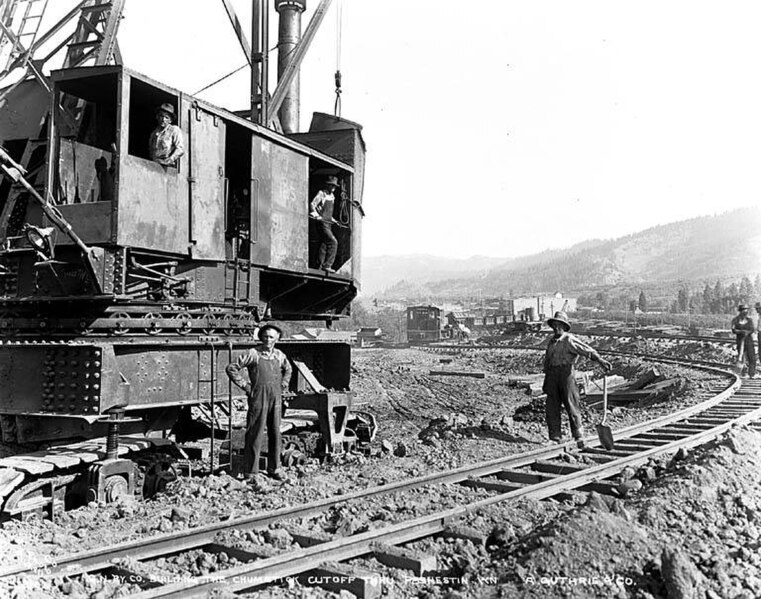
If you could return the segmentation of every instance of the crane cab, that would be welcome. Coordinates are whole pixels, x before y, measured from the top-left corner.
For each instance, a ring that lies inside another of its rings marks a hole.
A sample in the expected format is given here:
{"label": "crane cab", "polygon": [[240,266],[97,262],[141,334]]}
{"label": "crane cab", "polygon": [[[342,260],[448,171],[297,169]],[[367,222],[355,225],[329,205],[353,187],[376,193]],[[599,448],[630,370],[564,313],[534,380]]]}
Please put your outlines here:
{"label": "crane cab", "polygon": [[[149,298],[267,308],[272,317],[294,319],[330,318],[346,311],[358,288],[361,232],[361,172],[364,166],[364,146],[358,124],[325,115],[316,116],[308,133],[285,136],[120,66],[97,66],[54,71],[45,188],[75,232],[87,244],[104,253],[100,264],[95,265],[96,281],[84,283],[85,277],[70,276],[78,250],[64,235],[56,235],[56,260],[65,264],[37,270],[37,280],[20,282],[18,294],[35,296],[104,295],[127,299]],[[339,178],[334,227],[339,244],[334,274],[316,270],[319,239],[309,216],[309,201],[327,175]],[[184,153],[173,165],[162,165],[149,158],[149,137],[156,124],[156,108],[164,103],[173,107],[184,142]],[[25,221],[46,225],[40,211],[29,201]]]}

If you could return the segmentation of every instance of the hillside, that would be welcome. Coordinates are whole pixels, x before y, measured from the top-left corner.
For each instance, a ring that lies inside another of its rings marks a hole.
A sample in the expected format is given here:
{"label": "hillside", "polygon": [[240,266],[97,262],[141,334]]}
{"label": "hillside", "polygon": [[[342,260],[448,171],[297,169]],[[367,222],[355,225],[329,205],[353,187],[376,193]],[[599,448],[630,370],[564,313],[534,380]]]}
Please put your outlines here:
{"label": "hillside", "polygon": [[[507,259],[479,258],[479,267],[464,260],[460,262],[429,257],[395,257],[392,269],[384,271],[381,277],[377,270],[383,259],[368,258],[365,262],[365,278],[374,282],[378,290],[383,288],[377,281],[388,281],[395,276],[397,282],[386,289],[382,296],[390,298],[431,296],[470,297],[476,288],[484,295],[505,295],[557,290],[580,292],[603,287],[650,284],[680,281],[685,283],[739,277],[751,273],[761,272],[761,207],[749,207],[718,215],[701,217],[659,226],[613,240],[585,242],[563,250],[553,250],[519,258]],[[370,284],[364,293],[372,293]]]}
{"label": "hillside", "polygon": [[362,283],[362,293],[366,295],[372,295],[382,291],[404,280],[421,284],[450,279],[474,273],[484,273],[496,266],[509,262],[509,258],[494,258],[478,256],[458,260],[425,255],[407,255],[405,256],[385,256],[364,258],[363,262]]}

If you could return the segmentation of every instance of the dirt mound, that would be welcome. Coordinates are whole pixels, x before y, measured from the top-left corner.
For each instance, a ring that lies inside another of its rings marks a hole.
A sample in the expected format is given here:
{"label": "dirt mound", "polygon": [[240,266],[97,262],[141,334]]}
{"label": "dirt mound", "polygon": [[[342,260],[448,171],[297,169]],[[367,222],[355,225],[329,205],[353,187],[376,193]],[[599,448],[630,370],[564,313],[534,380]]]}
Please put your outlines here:
{"label": "dirt mound", "polygon": [[520,590],[522,597],[562,596],[562,592],[587,591],[592,589],[601,596],[610,597],[630,586],[647,587],[647,568],[655,557],[648,539],[648,531],[632,521],[632,516],[616,501],[613,513],[606,508],[592,507],[568,515],[521,540],[514,546],[508,546],[501,551],[508,572],[506,586]]}
{"label": "dirt mound", "polygon": [[488,596],[550,598],[558,597],[609,598],[751,599],[761,596],[761,440],[761,433],[754,429],[738,429],[719,440],[679,459],[672,459],[669,467],[658,480],[649,482],[631,498],[618,499],[593,493],[584,495],[584,504],[556,514],[543,526],[517,535],[511,518],[504,518],[492,528],[491,562],[482,564],[471,580],[476,581],[496,577],[498,581],[491,585],[474,584],[459,590],[458,597],[484,597]]}

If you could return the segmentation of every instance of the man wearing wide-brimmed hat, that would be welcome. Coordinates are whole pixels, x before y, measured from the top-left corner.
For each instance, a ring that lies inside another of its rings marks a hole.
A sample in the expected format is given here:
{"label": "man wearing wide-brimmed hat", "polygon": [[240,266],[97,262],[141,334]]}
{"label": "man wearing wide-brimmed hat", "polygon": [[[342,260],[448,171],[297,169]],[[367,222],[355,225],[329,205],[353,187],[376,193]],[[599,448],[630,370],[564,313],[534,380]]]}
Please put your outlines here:
{"label": "man wearing wide-brimmed hat", "polygon": [[[274,346],[282,335],[282,329],[272,324],[266,324],[259,329],[258,336],[261,343],[227,366],[226,371],[231,380],[246,392],[248,399],[248,409],[244,453],[246,479],[261,490],[264,486],[258,475],[262,443],[266,427],[268,440],[268,450],[267,471],[269,476],[276,480],[284,480],[285,476],[280,468],[282,392],[288,389],[292,371],[290,363],[284,353]],[[248,382],[242,373],[245,368],[248,372]]]}
{"label": "man wearing wide-brimmed hat", "polygon": [[731,320],[731,330],[735,334],[736,338],[737,358],[738,362],[746,361],[742,368],[742,375],[748,374],[751,378],[755,378],[756,366],[756,359],[754,341],[754,334],[756,331],[756,326],[749,314],[749,308],[746,304],[738,304],[738,315]]}
{"label": "man wearing wide-brimmed hat", "polygon": [[581,447],[583,434],[579,405],[579,392],[576,384],[574,367],[580,355],[601,364],[606,371],[610,370],[611,364],[600,356],[594,349],[570,333],[571,325],[566,314],[558,310],[547,322],[554,332],[549,340],[544,359],[543,370],[545,374],[543,390],[546,394],[546,419],[551,440],[557,442],[562,441],[561,418],[561,408],[565,408],[569,418],[571,433]]}
{"label": "man wearing wide-brimmed hat", "polygon": [[151,134],[149,141],[149,153],[151,159],[165,166],[175,166],[178,158],[184,154],[184,145],[182,133],[179,127],[173,124],[176,119],[175,109],[173,105],[168,103],[164,103],[156,108],[156,120],[158,124]]}
{"label": "man wearing wide-brimmed hat", "polygon": [[759,361],[761,361],[761,302],[756,302],[754,306],[757,315],[755,320],[758,342],[758,351],[757,356],[759,357]]}
{"label": "man wearing wide-brimmed hat", "polygon": [[315,196],[310,205],[310,216],[320,220],[319,227],[321,237],[318,256],[318,266],[320,270],[332,271],[338,248],[338,242],[332,230],[332,226],[335,221],[333,216],[335,201],[334,191],[340,186],[337,176],[327,176],[322,188]]}

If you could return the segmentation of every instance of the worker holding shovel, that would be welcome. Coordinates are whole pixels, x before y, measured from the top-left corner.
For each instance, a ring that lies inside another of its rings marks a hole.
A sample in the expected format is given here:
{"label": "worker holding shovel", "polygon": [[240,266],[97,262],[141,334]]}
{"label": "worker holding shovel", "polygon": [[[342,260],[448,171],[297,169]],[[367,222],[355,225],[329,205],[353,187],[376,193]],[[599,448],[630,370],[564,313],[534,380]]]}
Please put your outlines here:
{"label": "worker holding shovel", "polygon": [[[731,321],[731,330],[736,335],[737,358],[736,369],[739,374],[745,375],[746,371],[750,378],[755,378],[756,360],[754,342],[754,334],[756,330],[755,324],[749,314],[749,307],[743,303],[738,306],[738,315]],[[744,359],[747,364],[742,364]]]}
{"label": "worker holding shovel", "polygon": [[545,374],[543,390],[546,395],[546,417],[550,440],[558,443],[562,440],[561,423],[561,408],[565,408],[569,418],[571,432],[579,447],[583,447],[583,432],[579,407],[579,393],[575,378],[574,366],[580,356],[599,362],[607,373],[611,368],[611,364],[600,356],[594,349],[570,333],[571,325],[565,313],[560,311],[546,322],[554,331],[549,340],[544,359],[543,370]]}
{"label": "worker holding shovel", "polygon": [[757,314],[755,319],[758,342],[758,353],[759,361],[761,361],[761,329],[761,311],[761,302],[756,302],[754,307]]}

